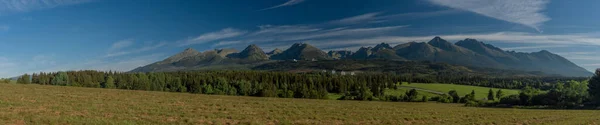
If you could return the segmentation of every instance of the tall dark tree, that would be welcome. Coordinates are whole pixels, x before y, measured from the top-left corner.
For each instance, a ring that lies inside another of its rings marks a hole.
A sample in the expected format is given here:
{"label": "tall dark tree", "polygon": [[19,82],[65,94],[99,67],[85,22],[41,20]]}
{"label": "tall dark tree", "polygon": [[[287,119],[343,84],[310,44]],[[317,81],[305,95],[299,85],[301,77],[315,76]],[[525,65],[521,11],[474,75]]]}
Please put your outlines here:
{"label": "tall dark tree", "polygon": [[460,98],[460,97],[457,92],[456,90],[452,90],[448,92],[448,95],[452,97],[453,101],[452,99],[452,102],[457,103],[459,102]]}
{"label": "tall dark tree", "polygon": [[105,88],[115,88],[115,81],[113,77],[112,76],[108,76],[108,78],[107,76],[103,86]]}
{"label": "tall dark tree", "polygon": [[69,83],[70,79],[69,81],[69,75],[65,72],[58,72],[54,77],[51,82],[50,84],[55,85],[65,86],[69,86],[70,85]]}
{"label": "tall dark tree", "polygon": [[596,104],[600,104],[600,69],[597,69],[594,76],[589,80],[588,87],[588,92],[591,97],[592,101]]}
{"label": "tall dark tree", "polygon": [[496,93],[496,97],[497,99],[501,99],[504,95],[504,91],[503,93],[502,89],[499,89]]}
{"label": "tall dark tree", "polygon": [[491,89],[489,89],[488,95],[487,99],[489,100],[493,100],[492,101],[496,99],[494,99],[495,95],[494,97],[494,91]]}
{"label": "tall dark tree", "polygon": [[22,75],[17,81],[17,83],[22,84],[31,84],[31,79],[30,75],[26,74]]}
{"label": "tall dark tree", "polygon": [[416,101],[418,97],[418,91],[416,89],[412,89],[406,93],[407,99],[405,100],[410,101]]}

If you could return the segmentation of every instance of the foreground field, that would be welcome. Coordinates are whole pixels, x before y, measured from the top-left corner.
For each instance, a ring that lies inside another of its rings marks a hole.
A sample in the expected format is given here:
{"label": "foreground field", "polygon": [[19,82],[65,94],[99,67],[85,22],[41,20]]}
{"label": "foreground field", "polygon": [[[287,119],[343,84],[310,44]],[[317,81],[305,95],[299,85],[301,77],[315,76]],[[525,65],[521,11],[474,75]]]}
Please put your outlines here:
{"label": "foreground field", "polygon": [[[483,87],[475,86],[462,85],[448,84],[429,84],[417,83],[413,83],[411,84],[404,84],[401,86],[406,87],[411,87],[429,90],[436,91],[444,93],[448,93],[451,90],[456,90],[461,97],[470,93],[474,90],[476,94],[475,94],[477,99],[487,98],[488,94],[490,88],[491,89],[495,92],[499,90],[496,88]],[[504,93],[504,95],[510,95],[519,94],[520,90],[502,89]]]}
{"label": "foreground field", "polygon": [[418,103],[379,102],[355,101],[317,100],[221,96],[216,96],[189,94],[139,91],[116,90],[35,85],[0,84],[0,124],[228,124],[324,124],[516,124],[534,124],[539,123],[562,124],[598,124],[600,111],[586,110],[537,110],[464,107],[458,104]]}

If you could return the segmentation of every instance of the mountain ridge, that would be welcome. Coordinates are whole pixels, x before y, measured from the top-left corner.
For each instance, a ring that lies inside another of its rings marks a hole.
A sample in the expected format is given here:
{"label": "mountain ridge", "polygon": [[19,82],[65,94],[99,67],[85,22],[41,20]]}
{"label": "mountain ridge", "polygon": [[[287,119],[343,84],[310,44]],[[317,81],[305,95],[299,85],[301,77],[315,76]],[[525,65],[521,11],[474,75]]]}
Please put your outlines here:
{"label": "mountain ridge", "polygon": [[492,45],[469,38],[453,43],[445,40],[440,37],[436,37],[428,42],[410,42],[397,45],[393,47],[386,43],[377,44],[375,47],[362,47],[354,52],[345,50],[343,51],[332,51],[326,52],[318,48],[306,43],[296,43],[286,50],[282,50],[276,49],[270,52],[264,52],[261,48],[256,45],[250,45],[240,52],[234,49],[229,49],[211,50],[203,52],[199,52],[193,49],[189,48],[164,60],[134,69],[132,72],[178,71],[176,69],[184,69],[208,67],[218,65],[235,65],[254,66],[274,61],[295,60],[306,60],[310,61],[329,60],[359,60],[382,59],[402,61],[427,61],[477,67],[514,70],[533,71],[540,71],[549,74],[556,74],[566,76],[585,76],[593,74],[563,57],[545,50],[529,53],[506,51]]}

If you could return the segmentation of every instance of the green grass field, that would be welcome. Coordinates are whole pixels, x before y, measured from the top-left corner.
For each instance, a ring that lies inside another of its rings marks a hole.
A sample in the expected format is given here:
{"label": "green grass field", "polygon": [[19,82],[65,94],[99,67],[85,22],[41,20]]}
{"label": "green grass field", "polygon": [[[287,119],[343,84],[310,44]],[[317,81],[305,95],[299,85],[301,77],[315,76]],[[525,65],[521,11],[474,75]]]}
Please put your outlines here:
{"label": "green grass field", "polygon": [[[485,87],[471,86],[465,85],[445,84],[428,84],[418,83],[406,84],[407,83],[401,85],[407,87],[412,87],[430,90],[446,93],[447,93],[451,90],[456,90],[461,97],[467,94],[469,94],[474,90],[476,94],[476,98],[478,99],[487,98],[488,93],[490,88],[489,87]],[[502,89],[505,95],[519,94],[520,90]],[[494,92],[494,93],[499,90],[496,88],[491,88]]]}
{"label": "green grass field", "polygon": [[[394,96],[406,95],[406,92],[411,90],[409,89],[411,88],[399,88],[397,89],[386,89],[385,91],[385,95],[396,95]],[[422,96],[426,96],[431,97],[438,96],[440,95],[428,92],[419,90],[416,91]]]}
{"label": "green grass field", "polygon": [[548,110],[464,107],[459,104],[388,102],[292,99],[203,95],[194,94],[102,89],[52,86],[34,85],[0,84],[0,124],[144,124],[283,124],[538,124],[542,123],[551,124],[598,124],[600,112],[591,110]]}

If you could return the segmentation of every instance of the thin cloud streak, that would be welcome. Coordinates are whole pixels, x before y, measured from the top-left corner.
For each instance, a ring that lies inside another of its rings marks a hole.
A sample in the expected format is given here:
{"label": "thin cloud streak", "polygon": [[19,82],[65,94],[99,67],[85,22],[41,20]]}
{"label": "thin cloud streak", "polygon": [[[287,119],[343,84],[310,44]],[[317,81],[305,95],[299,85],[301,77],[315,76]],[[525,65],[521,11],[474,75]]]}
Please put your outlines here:
{"label": "thin cloud streak", "polygon": [[429,0],[431,3],[442,6],[469,11],[485,16],[509,22],[514,23],[521,24],[535,29],[540,32],[541,32],[540,26],[545,22],[550,20],[550,18],[541,12],[546,9],[546,6],[549,2],[549,0]]}
{"label": "thin cloud streak", "polygon": [[596,64],[582,64],[585,66],[596,66],[600,67],[600,63]]}
{"label": "thin cloud streak", "polygon": [[338,20],[332,21],[329,23],[334,24],[344,25],[351,24],[355,24],[363,22],[375,21],[378,17],[377,16],[381,13],[377,12],[374,12],[376,13],[369,13],[361,15],[345,18]]}
{"label": "thin cloud streak", "polygon": [[209,42],[213,42],[213,41],[225,39],[239,36],[247,33],[245,32],[247,31],[243,31],[231,28],[227,28],[216,32],[212,32],[203,34],[197,37],[180,42],[179,46],[186,46],[190,45],[201,44]]}
{"label": "thin cloud streak", "polygon": [[[399,44],[414,41],[427,41],[438,35],[416,35],[403,36],[398,34],[404,30],[419,30],[414,28],[406,29],[410,25],[398,26],[368,27],[357,28],[354,26],[331,27],[332,22],[343,20],[350,20],[358,22],[367,22],[375,20],[386,20],[399,18],[417,14],[418,13],[411,13],[387,15],[383,15],[372,13],[350,17],[318,24],[290,25],[275,26],[269,25],[261,26],[259,30],[249,32],[248,34],[239,34],[226,40],[212,40],[217,42],[212,45],[214,47],[231,47],[240,46],[240,44],[258,44],[262,46],[279,46],[299,42],[304,42],[313,43],[322,48],[334,48],[340,46],[357,48],[359,46],[365,46],[377,44],[382,42],[395,43]],[[513,50],[520,49],[552,48],[575,45],[589,45],[600,46],[600,33],[596,34],[573,34],[553,35],[522,32],[493,32],[489,33],[453,34],[439,35],[445,39],[455,41],[462,40],[466,38],[473,38],[482,41],[506,43],[519,43],[542,44],[545,46],[508,48]],[[429,16],[457,13],[457,10],[446,10],[444,11],[427,12]],[[225,29],[219,32],[227,30]]]}
{"label": "thin cloud streak", "polygon": [[119,50],[120,49],[128,47],[134,44],[134,43],[133,39],[125,39],[127,40],[123,40],[113,43],[109,49],[109,51]]}
{"label": "thin cloud streak", "polygon": [[166,42],[160,42],[155,44],[151,44],[137,48],[131,48],[132,45],[135,44],[132,40],[123,40],[125,41],[118,42],[114,44],[113,45],[109,50],[107,54],[104,56],[105,58],[122,56],[131,54],[140,53],[157,49],[165,46],[168,45]]}
{"label": "thin cloud streak", "polygon": [[291,6],[294,5],[299,4],[305,1],[306,0],[290,0],[282,4],[275,6],[259,10],[261,11],[270,10],[270,9],[274,9],[287,6]]}
{"label": "thin cloud streak", "polygon": [[504,50],[520,50],[535,49],[551,48],[552,48],[571,47],[568,45],[539,45],[537,46],[525,46],[517,47],[513,47],[501,48]]}
{"label": "thin cloud streak", "polygon": [[0,14],[12,13],[19,12],[27,12],[36,10],[47,9],[53,8],[61,6],[71,5],[85,3],[93,1],[91,0],[0,0]]}

